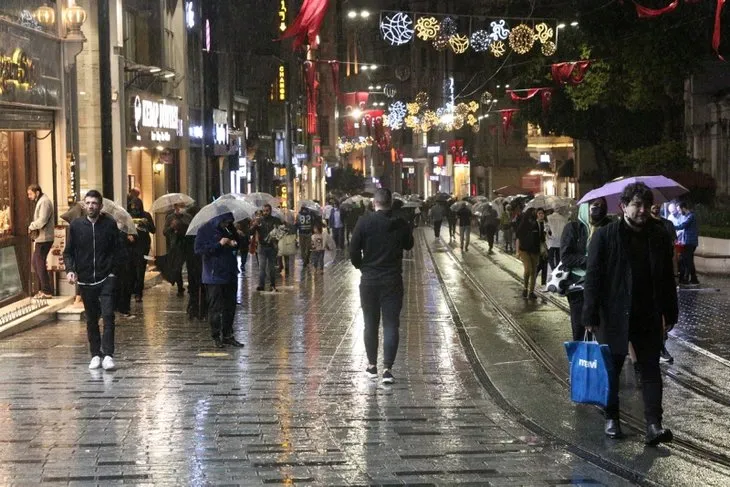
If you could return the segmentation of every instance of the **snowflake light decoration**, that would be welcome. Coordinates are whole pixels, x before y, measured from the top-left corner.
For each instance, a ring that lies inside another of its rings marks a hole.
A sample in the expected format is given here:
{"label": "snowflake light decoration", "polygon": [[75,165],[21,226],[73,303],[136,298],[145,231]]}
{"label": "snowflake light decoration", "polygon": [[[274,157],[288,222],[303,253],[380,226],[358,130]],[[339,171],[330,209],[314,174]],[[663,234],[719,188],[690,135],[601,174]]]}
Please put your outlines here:
{"label": "snowflake light decoration", "polygon": [[436,114],[439,119],[440,119],[445,115],[449,112],[448,111],[446,108],[442,107],[441,107],[436,110]]}
{"label": "snowflake light decoration", "polygon": [[509,36],[509,44],[513,51],[519,54],[525,54],[531,50],[535,41],[535,31],[525,24],[520,24],[512,29]]}
{"label": "snowflake light decoration", "polygon": [[423,132],[428,132],[432,129],[432,125],[424,121],[422,121],[420,125],[420,130]]}
{"label": "snowflake light decoration", "polygon": [[470,38],[470,43],[475,52],[484,52],[488,50],[492,39],[487,31],[483,30],[478,30],[473,32]]}
{"label": "snowflake light decoration", "polygon": [[423,107],[428,106],[429,102],[429,95],[425,92],[422,91],[417,94],[415,98],[415,102]]}
{"label": "snowflake light decoration", "polygon": [[449,37],[445,35],[439,35],[433,42],[433,44],[434,48],[438,51],[444,51],[449,45]]}
{"label": "snowflake light decoration", "polygon": [[493,96],[490,92],[486,91],[481,95],[480,100],[482,104],[486,104],[490,103],[493,98]]}
{"label": "snowflake light decoration", "polygon": [[415,31],[418,38],[424,41],[427,41],[435,39],[439,33],[440,25],[437,19],[433,17],[420,17],[417,21],[415,25]]}
{"label": "snowflake light decoration", "polygon": [[395,46],[406,44],[412,40],[414,32],[412,19],[405,12],[398,12],[390,16],[385,16],[381,22],[380,27],[383,39]]}
{"label": "snowflake light decoration", "polygon": [[394,115],[398,119],[402,120],[406,114],[406,106],[404,102],[400,101],[396,101],[389,106],[389,115]]}
{"label": "snowflake light decoration", "polygon": [[549,27],[547,23],[543,22],[535,25],[536,36],[540,43],[544,44],[551,40],[553,36],[553,28]]}
{"label": "snowflake light decoration", "polygon": [[472,112],[476,112],[479,108],[479,103],[475,101],[471,101],[469,104],[469,111]]}
{"label": "snowflake light decoration", "polygon": [[492,21],[490,24],[492,31],[489,35],[493,41],[498,41],[507,39],[509,37],[510,31],[506,24],[505,20],[501,20],[497,21]]}
{"label": "snowflake light decoration", "polygon": [[455,19],[451,17],[445,17],[442,21],[440,25],[440,31],[441,35],[449,36],[449,37],[454,35],[458,32],[458,27],[457,23]]}
{"label": "snowflake light decoration", "polygon": [[438,124],[439,118],[435,112],[431,110],[428,110],[423,113],[422,119],[423,118],[424,123],[427,123],[431,125],[435,125]]}
{"label": "snowflake light decoration", "polygon": [[407,111],[409,115],[416,115],[420,112],[421,105],[415,102],[411,102],[406,105]]}
{"label": "snowflake light decoration", "polygon": [[411,128],[413,128],[420,125],[420,121],[418,117],[410,115],[404,118],[406,127]]}
{"label": "snowflake light decoration", "polygon": [[557,48],[554,42],[552,41],[548,41],[541,46],[541,51],[543,55],[547,57],[551,56],[556,53]]}
{"label": "snowflake light decoration", "polygon": [[490,53],[496,57],[500,57],[504,55],[506,51],[506,49],[505,45],[503,41],[495,41],[490,44]]}
{"label": "snowflake light decoration", "polygon": [[456,54],[462,54],[466,52],[469,46],[469,38],[464,35],[455,34],[457,35],[452,35],[449,39],[449,44],[452,50]]}

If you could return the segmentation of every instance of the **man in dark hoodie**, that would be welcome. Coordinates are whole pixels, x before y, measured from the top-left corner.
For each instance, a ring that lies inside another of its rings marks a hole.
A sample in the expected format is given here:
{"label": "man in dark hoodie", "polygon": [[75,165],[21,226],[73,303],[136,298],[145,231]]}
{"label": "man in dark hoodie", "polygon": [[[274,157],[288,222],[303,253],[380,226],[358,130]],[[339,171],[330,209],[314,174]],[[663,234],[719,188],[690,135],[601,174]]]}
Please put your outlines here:
{"label": "man in dark hoodie", "polygon": [[[72,285],[78,284],[87,317],[87,333],[92,358],[89,365],[89,369],[97,369],[101,366],[107,371],[115,368],[114,360],[115,300],[116,281],[122,267],[125,253],[119,230],[113,218],[101,212],[103,201],[102,194],[95,190],[90,190],[85,194],[84,203],[87,217],[74,219],[70,225],[65,249],[63,255],[68,282]],[[101,315],[104,321],[103,337],[100,333],[98,323]]]}
{"label": "man in dark hoodie", "polygon": [[238,270],[236,253],[238,249],[235,230],[233,226],[234,219],[232,213],[224,213],[212,219],[199,228],[195,241],[195,253],[202,256],[203,268],[202,282],[206,285],[206,290],[208,302],[208,315],[213,340],[217,348],[222,348],[227,344],[236,347],[243,347],[242,343],[238,342],[233,335],[233,323],[235,315]]}
{"label": "man in dark hoodie", "polygon": [[377,365],[379,325],[381,313],[383,318],[384,340],[384,372],[382,377],[383,383],[389,384],[393,382],[392,368],[396,357],[399,341],[399,322],[403,299],[402,263],[403,251],[413,249],[414,241],[411,229],[407,222],[392,215],[392,193],[386,189],[379,189],[374,193],[373,202],[376,211],[360,218],[353,232],[350,247],[350,257],[352,264],[362,272],[360,294],[365,326],[364,339],[369,363],[366,372],[373,379],[377,378]]}
{"label": "man in dark hoodie", "polygon": [[147,265],[147,261],[145,257],[149,254],[151,247],[151,234],[155,233],[156,229],[152,215],[144,210],[142,199],[136,198],[128,203],[129,212],[134,220],[138,234],[135,242],[134,253],[130,260],[135,270],[136,274],[133,290],[136,302],[141,302],[144,288],[144,282]]}

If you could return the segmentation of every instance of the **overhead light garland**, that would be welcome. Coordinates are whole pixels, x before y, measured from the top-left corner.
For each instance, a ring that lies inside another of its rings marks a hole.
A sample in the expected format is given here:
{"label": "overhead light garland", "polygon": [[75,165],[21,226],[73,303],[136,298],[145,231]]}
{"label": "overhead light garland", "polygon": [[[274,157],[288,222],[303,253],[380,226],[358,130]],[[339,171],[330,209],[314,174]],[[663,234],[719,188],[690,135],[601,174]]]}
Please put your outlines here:
{"label": "overhead light garland", "polygon": [[509,36],[509,45],[513,51],[519,54],[526,54],[531,50],[534,44],[536,36],[535,31],[525,24],[520,24],[512,29]]}
{"label": "overhead light garland", "polygon": [[381,20],[380,27],[383,38],[392,45],[400,46],[411,41],[414,34],[413,21],[409,15],[403,12],[398,12],[390,16],[386,16]]}
{"label": "overhead light garland", "polygon": [[487,31],[483,30],[478,30],[473,32],[470,38],[470,42],[473,49],[477,52],[484,52],[488,50],[491,43],[492,39]]}
{"label": "overhead light garland", "polygon": [[468,36],[457,35],[452,35],[449,39],[449,44],[452,50],[456,54],[462,54],[466,52],[470,45]]}
{"label": "overhead light garland", "polygon": [[440,25],[438,21],[435,17],[420,17],[415,25],[415,29],[417,37],[423,41],[427,41],[435,39],[439,33],[440,29]]}
{"label": "overhead light garland", "polygon": [[457,104],[450,101],[445,105],[434,110],[426,109],[428,96],[424,91],[417,94],[416,101],[406,103],[401,101],[391,104],[389,112],[385,117],[385,122],[391,130],[398,130],[404,127],[411,129],[416,133],[424,133],[437,128],[444,131],[458,130],[467,125],[471,126],[478,125],[478,119],[474,114],[480,109],[480,103],[474,100]]}

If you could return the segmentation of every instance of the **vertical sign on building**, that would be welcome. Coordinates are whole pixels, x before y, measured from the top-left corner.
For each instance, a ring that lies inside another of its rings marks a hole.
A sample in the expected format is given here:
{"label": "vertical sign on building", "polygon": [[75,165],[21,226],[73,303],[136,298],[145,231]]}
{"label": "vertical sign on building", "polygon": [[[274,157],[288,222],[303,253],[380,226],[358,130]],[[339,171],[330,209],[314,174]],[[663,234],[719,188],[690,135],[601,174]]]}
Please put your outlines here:
{"label": "vertical sign on building", "polygon": [[[276,99],[279,101],[286,101],[286,69],[283,63],[278,67],[276,86],[276,92],[277,94]],[[287,30],[287,11],[286,0],[280,0],[279,5],[278,17],[279,21],[278,29],[281,33]]]}
{"label": "vertical sign on building", "polygon": [[287,21],[287,13],[286,0],[280,0],[280,5],[278,14],[279,20],[279,31],[284,32],[287,28],[286,19]]}

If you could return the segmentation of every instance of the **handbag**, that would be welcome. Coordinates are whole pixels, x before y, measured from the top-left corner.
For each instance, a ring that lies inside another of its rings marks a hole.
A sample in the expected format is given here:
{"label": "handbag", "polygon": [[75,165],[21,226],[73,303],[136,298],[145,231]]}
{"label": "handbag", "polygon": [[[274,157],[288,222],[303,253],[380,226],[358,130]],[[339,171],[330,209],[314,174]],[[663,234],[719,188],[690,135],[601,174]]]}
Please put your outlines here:
{"label": "handbag", "polygon": [[549,279],[545,287],[545,291],[558,294],[562,296],[572,293],[572,292],[583,291],[584,276],[581,275],[574,270],[566,268],[564,264],[561,261],[556,268],[551,271]]}
{"label": "handbag", "polygon": [[295,255],[297,251],[296,242],[296,235],[292,234],[287,234],[278,240],[278,256],[290,256]]}
{"label": "handbag", "polygon": [[571,400],[576,403],[598,405],[604,407],[608,405],[609,395],[613,370],[613,363],[609,346],[595,341],[587,341],[572,341],[564,343],[568,359],[570,363],[570,386]]}

